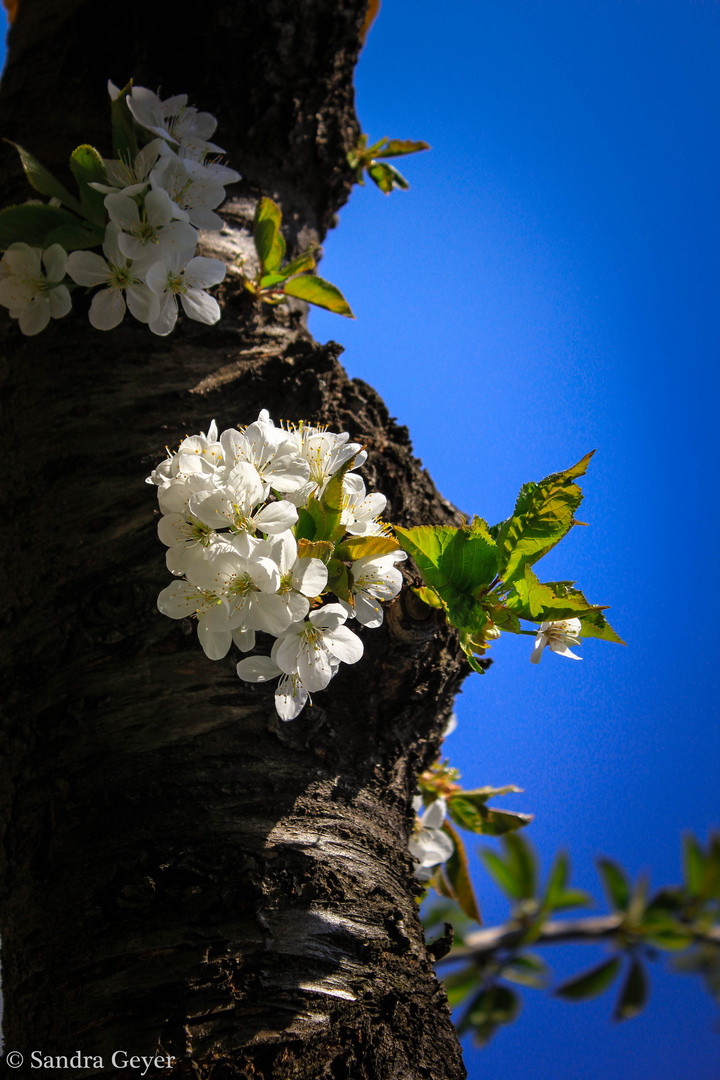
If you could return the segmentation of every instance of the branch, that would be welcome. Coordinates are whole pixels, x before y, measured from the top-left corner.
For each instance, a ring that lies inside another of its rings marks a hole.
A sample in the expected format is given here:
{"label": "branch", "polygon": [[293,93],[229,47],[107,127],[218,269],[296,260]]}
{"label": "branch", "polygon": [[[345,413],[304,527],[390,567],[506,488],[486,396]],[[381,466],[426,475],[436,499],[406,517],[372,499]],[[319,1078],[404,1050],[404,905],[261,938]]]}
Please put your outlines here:
{"label": "branch", "polygon": [[[544,923],[538,936],[533,939],[533,945],[547,945],[568,942],[597,942],[607,939],[620,931],[626,918],[624,912],[611,915],[590,917],[582,919],[549,921]],[[529,928],[513,922],[499,926],[488,928],[474,932],[466,937],[467,945],[454,950],[437,963],[444,963],[469,958],[482,961],[502,949],[512,950],[522,943]],[[720,945],[720,925],[703,931],[692,927],[686,928],[693,941]]]}

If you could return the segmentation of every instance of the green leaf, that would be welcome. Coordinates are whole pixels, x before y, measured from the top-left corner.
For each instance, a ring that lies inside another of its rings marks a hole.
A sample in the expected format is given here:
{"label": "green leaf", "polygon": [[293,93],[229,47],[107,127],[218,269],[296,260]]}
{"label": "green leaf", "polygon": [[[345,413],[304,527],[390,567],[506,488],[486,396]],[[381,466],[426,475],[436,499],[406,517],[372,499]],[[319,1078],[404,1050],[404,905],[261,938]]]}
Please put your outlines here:
{"label": "green leaf", "polygon": [[608,899],[615,909],[619,911],[626,911],[630,901],[630,883],[624,871],[618,864],[607,858],[598,858],[596,862]]}
{"label": "green leaf", "polygon": [[285,242],[280,232],[281,214],[279,207],[269,198],[263,196],[258,203],[255,210],[253,235],[255,247],[261,266],[262,272],[276,272],[280,267],[285,251]]}
{"label": "green leaf", "polygon": [[395,538],[387,536],[355,536],[347,539],[337,546],[335,553],[337,558],[348,561],[354,561],[365,557],[380,556],[392,553],[400,548],[400,544]]}
{"label": "green leaf", "polygon": [[479,979],[479,970],[472,964],[443,978],[442,982],[451,1008],[456,1008],[478,987]]}
{"label": "green leaf", "polygon": [[121,90],[117,98],[111,100],[111,121],[114,153],[116,158],[126,161],[133,161],[138,153],[138,146],[134,122],[132,115],[127,104],[127,97],[132,90],[133,82],[131,79]]}
{"label": "green leaf", "polygon": [[50,246],[47,242],[47,237],[52,231],[64,226],[80,226],[79,219],[68,211],[58,207],[41,204],[26,203],[22,205],[7,207],[0,211],[0,250],[5,250],[13,243],[22,242],[31,246],[43,248]]}
{"label": "green leaf", "polygon": [[306,508],[302,507],[298,509],[298,520],[293,528],[294,534],[298,542],[304,539],[310,541],[314,540],[317,526],[314,517]]}
{"label": "green leaf", "polygon": [[580,637],[585,638],[598,638],[602,640],[625,645],[626,643],[623,641],[606,620],[602,611],[597,610],[582,617],[582,621]]}
{"label": "green leaf", "polygon": [[443,829],[451,838],[455,846],[454,851],[445,864],[444,873],[455,897],[463,912],[469,917],[481,925],[482,921],[469,873],[467,856],[460,836],[446,820],[443,824]]}
{"label": "green leaf", "polygon": [[60,226],[48,233],[45,239],[45,246],[48,247],[57,242],[68,252],[102,246],[104,230],[90,227],[77,221],[77,224]]}
{"label": "green leaf", "polygon": [[487,1042],[492,1036],[499,1025],[513,1022],[519,1013],[522,1004],[517,994],[507,986],[496,984],[481,991],[473,1001],[466,1015],[460,1022],[458,1029],[460,1035],[472,1028],[474,1032],[475,1040],[481,1045]]}
{"label": "green leaf", "polygon": [[621,959],[617,957],[612,957],[598,966],[579,976],[565,982],[554,990],[555,995],[570,1001],[581,1001],[590,999],[600,995],[613,983],[621,968]]}
{"label": "green leaf", "polygon": [[486,807],[482,813],[483,827],[482,831],[485,835],[500,836],[517,830],[526,826],[532,822],[534,815],[501,810],[496,808]]}
{"label": "green leaf", "polygon": [[84,143],[74,150],[70,158],[70,167],[80,192],[80,198],[83,214],[95,224],[104,224],[107,219],[107,212],[104,204],[105,194],[89,186],[92,183],[98,182],[103,184],[107,183],[106,169],[102,158],[96,149]]}
{"label": "green leaf", "polygon": [[374,157],[383,159],[393,157],[402,156],[431,149],[430,145],[423,141],[419,141],[391,139],[381,151],[374,154]]}
{"label": "green leaf", "polygon": [[687,834],[683,839],[683,861],[685,885],[691,895],[697,897],[701,896],[704,876],[705,862],[702,850],[695,837]]}
{"label": "green leaf", "polygon": [[376,161],[368,166],[367,171],[370,177],[384,194],[389,194],[395,189],[408,190],[410,186],[408,182],[397,169],[383,162]]}
{"label": "green leaf", "polygon": [[412,587],[412,591],[425,603],[429,606],[436,609],[444,610],[444,606],[440,598],[435,590],[424,586],[420,587]]}
{"label": "green leaf", "polygon": [[283,289],[284,293],[343,316],[350,318],[355,318],[341,291],[318,275],[306,276],[294,277],[286,281]]}
{"label": "green leaf", "polygon": [[314,249],[308,249],[282,268],[282,278],[284,279],[297,274],[313,270],[316,266],[316,261],[314,257]]}
{"label": "green leaf", "polygon": [[506,854],[509,864],[515,868],[515,876],[521,888],[521,899],[530,899],[534,897],[536,890],[536,867],[534,854],[529,844],[521,837],[512,832],[504,836],[504,842]]}
{"label": "green leaf", "polygon": [[31,153],[18,144],[5,139],[17,150],[28,181],[35,190],[49,197],[57,199],[63,204],[77,213],[82,213],[81,204],[71,194],[60,181],[55,178]]}
{"label": "green leaf", "polygon": [[518,900],[522,899],[522,885],[517,876],[517,868],[511,865],[490,849],[482,849],[479,854],[488,872],[504,892],[513,899]]}
{"label": "green leaf", "polygon": [[549,969],[541,958],[531,953],[523,953],[513,957],[501,968],[501,977],[518,984],[542,990],[547,984]]}
{"label": "green leaf", "polygon": [[298,558],[312,558],[319,559],[326,563],[328,562],[334,551],[334,545],[328,541],[312,541],[302,538],[298,540],[297,549],[297,554]]}
{"label": "green leaf", "polygon": [[523,576],[524,567],[535,563],[562,539],[574,524],[574,514],[582,500],[582,491],[573,480],[584,474],[594,450],[569,469],[549,476],[538,483],[528,483],[520,490],[513,515],[502,524],[497,537],[500,559],[499,572],[506,585]]}
{"label": "green leaf", "polygon": [[626,978],[620,991],[614,1012],[614,1019],[619,1021],[634,1018],[645,1008],[649,995],[649,987],[644,967],[639,958],[635,957],[632,962]]}
{"label": "green leaf", "polygon": [[339,599],[351,604],[354,608],[354,597],[350,585],[348,570],[344,563],[337,559],[332,559],[328,566],[328,581],[327,588],[336,595]]}
{"label": "green leaf", "polygon": [[413,557],[424,582],[438,593],[446,607],[449,621],[456,627],[466,629],[471,633],[479,632],[488,619],[478,599],[479,590],[490,585],[496,576],[498,561],[497,549],[483,520],[476,517],[470,526],[459,528],[443,526],[422,526],[412,529],[394,528],[404,550]]}
{"label": "green leaf", "polygon": [[521,618],[537,622],[558,620],[587,615],[602,610],[599,606],[590,605],[581,592],[568,587],[567,582],[541,584],[528,563],[524,568],[524,578],[515,581],[506,601],[507,608]]}

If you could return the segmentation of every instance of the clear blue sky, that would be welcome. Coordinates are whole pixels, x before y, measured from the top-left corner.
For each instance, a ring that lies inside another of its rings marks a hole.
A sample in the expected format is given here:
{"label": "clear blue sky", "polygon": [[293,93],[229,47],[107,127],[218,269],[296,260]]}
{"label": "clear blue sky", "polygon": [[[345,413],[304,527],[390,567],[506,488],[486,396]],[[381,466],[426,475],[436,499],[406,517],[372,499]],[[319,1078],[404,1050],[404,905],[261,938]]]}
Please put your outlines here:
{"label": "clear blue sky", "polygon": [[[699,603],[718,594],[716,404],[719,349],[720,9],[713,3],[620,0],[433,4],[425,0],[385,0],[357,71],[358,112],[368,135],[426,139],[434,149],[405,163],[412,190],[385,198],[377,189],[356,190],[325,250],[322,273],[344,290],[358,318],[349,326],[321,313],[310,317],[314,335],[344,342],[346,367],[381,391],[393,415],[409,426],[418,453],[443,493],[463,509],[497,521],[508,515],[520,484],[569,465],[595,447],[580,517],[592,527],[575,530],[542,564],[546,579],[575,578],[592,601],[611,605],[610,619],[629,648],[589,641],[580,664],[547,653],[538,667],[528,664],[531,639],[506,637],[492,647],[496,663],[486,677],[472,676],[458,702],[459,727],[445,748],[469,785],[516,783],[526,790],[504,804],[537,815],[525,835],[538,846],[546,870],[559,847],[570,850],[577,884],[601,893],[592,860],[598,852],[617,858],[634,874],[646,868],[657,885],[679,881],[681,834],[720,825],[720,748],[717,646],[712,620]],[[538,1080],[718,1080],[720,1068],[717,1010],[694,979],[663,975],[653,964],[651,1002],[644,1016],[620,1026],[610,1024],[611,997],[576,1007],[527,991],[522,1017],[484,1050],[465,1050],[469,1075]],[[505,905],[479,867],[475,877],[487,923],[504,918]],[[556,948],[545,956],[565,976],[603,958],[580,949],[562,958]]]}
{"label": "clear blue sky", "polygon": [[[589,641],[580,664],[547,653],[537,668],[528,663],[532,639],[505,637],[492,648],[495,665],[486,677],[472,676],[458,702],[459,727],[445,748],[469,785],[516,783],[526,790],[504,805],[537,814],[526,835],[538,846],[545,870],[561,846],[571,851],[577,884],[601,894],[591,859],[599,852],[619,859],[634,874],[646,868],[657,886],[679,880],[681,834],[720,826],[720,738],[716,630],[700,603],[718,596],[716,411],[719,353],[720,7],[688,0],[503,0],[438,5],[427,0],[386,0],[357,69],[358,112],[368,135],[427,139],[433,151],[400,164],[413,188],[387,198],[374,188],[357,189],[326,244],[322,273],[342,288],[358,317],[355,323],[314,312],[310,321],[315,337],[343,342],[347,369],[377,387],[397,419],[409,426],[418,453],[446,498],[494,522],[508,515],[520,484],[569,465],[595,447],[581,516],[592,527],[577,530],[541,565],[547,579],[573,578],[592,601],[611,605],[610,619],[629,648]],[[667,976],[654,964],[650,1007],[641,1018],[620,1026],[610,1024],[611,997],[575,1007],[527,990],[522,1017],[483,1051],[465,1050],[470,1077],[502,1075],[505,1080],[719,1080],[720,1038],[712,1031],[718,1012],[693,978]],[[504,904],[479,868],[475,877],[487,923],[504,918]],[[601,957],[546,951],[561,976]]]}

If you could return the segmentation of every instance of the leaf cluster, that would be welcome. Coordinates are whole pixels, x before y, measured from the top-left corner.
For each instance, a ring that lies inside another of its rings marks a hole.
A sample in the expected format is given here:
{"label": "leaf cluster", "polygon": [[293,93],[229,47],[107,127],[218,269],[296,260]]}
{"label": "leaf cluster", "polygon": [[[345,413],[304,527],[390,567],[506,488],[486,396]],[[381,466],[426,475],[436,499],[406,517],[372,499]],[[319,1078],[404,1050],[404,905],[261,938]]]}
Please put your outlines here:
{"label": "leaf cluster", "polygon": [[[106,167],[98,150],[87,144],[80,145],[70,154],[69,167],[79,192],[75,196],[28,150],[16,143],[9,142],[18,152],[27,180],[36,192],[49,198],[51,203],[32,202],[6,207],[0,211],[0,250],[6,250],[12,243],[21,242],[44,250],[57,243],[69,252],[97,247],[103,243],[107,219],[103,193],[92,187],[93,183],[107,184]],[[132,80],[110,104],[115,157],[125,160],[132,159],[137,152],[137,128],[125,99],[132,88]]]}
{"label": "leaf cluster", "polygon": [[408,190],[410,184],[395,167],[387,163],[387,159],[403,156],[430,149],[430,145],[423,141],[402,140],[383,138],[370,146],[367,145],[367,135],[362,134],[357,144],[347,155],[348,163],[355,173],[355,182],[364,187],[364,173],[368,176],[384,194],[389,194],[396,189]]}
{"label": "leaf cluster", "polygon": [[282,215],[278,206],[270,198],[264,197],[257,204],[254,218],[253,239],[260,269],[254,279],[244,277],[244,287],[260,301],[274,305],[281,303],[291,296],[346,317],[355,318],[350,307],[338,288],[316,274],[315,246],[311,246],[290,262],[284,263],[286,245],[281,230]]}
{"label": "leaf cluster", "polygon": [[477,658],[500,631],[523,633],[519,620],[538,622],[578,618],[582,621],[581,636],[623,643],[603,615],[604,607],[589,603],[573,581],[540,582],[531,568],[579,523],[574,516],[583,498],[576,480],[584,474],[593,453],[587,454],[573,467],[522,487],[512,516],[491,528],[477,515],[470,523],[457,528],[446,526],[420,526],[412,529],[394,528],[401,545],[414,559],[425,586],[415,590],[424,601],[445,611],[448,622],[459,630],[460,642],[472,668],[482,674],[483,668]]}
{"label": "leaf cluster", "polygon": [[306,507],[298,508],[298,520],[293,529],[298,545],[298,558],[319,558],[327,565],[328,571],[327,591],[354,607],[354,596],[351,586],[350,564],[361,558],[386,555],[398,550],[400,546],[394,537],[385,535],[373,536],[345,536],[345,526],[341,520],[344,502],[343,483],[344,477],[352,467],[354,459],[350,460],[330,478],[321,495],[312,495]]}
{"label": "leaf cluster", "polygon": [[460,1033],[470,1031],[481,1046],[501,1027],[516,1019],[522,1002],[513,984],[541,989],[549,987],[550,971],[542,958],[527,949],[565,942],[604,943],[613,951],[609,958],[553,988],[552,992],[565,1001],[578,1002],[597,997],[619,982],[612,1018],[618,1021],[634,1018],[646,1007],[649,997],[648,963],[657,960],[661,952],[674,953],[673,969],[702,976],[709,992],[720,1002],[720,834],[711,835],[706,849],[691,835],[684,842],[684,881],[651,894],[647,879],[641,876],[634,884],[619,864],[604,857],[597,861],[598,872],[612,913],[606,916],[557,921],[553,914],[595,904],[590,894],[570,887],[570,862],[565,852],[558,855],[544,886],[540,886],[536,856],[529,844],[514,832],[503,837],[503,852],[485,850],[480,853],[487,871],[512,902],[511,916],[505,926],[473,932],[466,908],[454,914],[447,900],[431,908],[424,922],[431,929],[440,918],[455,925],[455,945],[442,962],[464,961],[444,979],[451,1006],[464,1009],[459,1024]]}

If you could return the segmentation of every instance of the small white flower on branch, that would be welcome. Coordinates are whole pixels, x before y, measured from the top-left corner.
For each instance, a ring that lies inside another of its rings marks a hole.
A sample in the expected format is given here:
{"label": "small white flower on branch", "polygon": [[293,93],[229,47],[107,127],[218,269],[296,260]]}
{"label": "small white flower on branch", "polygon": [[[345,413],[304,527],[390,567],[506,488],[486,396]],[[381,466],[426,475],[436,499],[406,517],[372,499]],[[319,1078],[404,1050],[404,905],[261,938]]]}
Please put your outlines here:
{"label": "small white flower on branch", "polygon": [[542,622],[536,637],[533,652],[530,657],[530,661],[535,664],[539,663],[544,649],[547,645],[554,652],[572,659],[581,660],[582,658],[571,651],[570,646],[579,646],[578,638],[581,630],[581,620],[577,618],[570,619]]}
{"label": "small white flower on branch", "polygon": [[413,834],[409,842],[410,853],[419,862],[414,875],[420,881],[430,880],[437,866],[445,862],[453,854],[454,846],[452,839],[442,828],[447,812],[446,801],[441,797],[435,800],[420,814],[423,804],[422,795],[413,798],[413,808],[418,816]]}
{"label": "small white flower on branch", "polygon": [[45,329],[51,318],[61,318],[71,310],[71,301],[68,287],[62,283],[66,272],[67,254],[58,243],[43,251],[20,242],[10,245],[0,261],[0,304],[8,308],[10,317],[18,319],[20,330],[27,336],[35,335]]}

